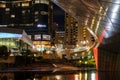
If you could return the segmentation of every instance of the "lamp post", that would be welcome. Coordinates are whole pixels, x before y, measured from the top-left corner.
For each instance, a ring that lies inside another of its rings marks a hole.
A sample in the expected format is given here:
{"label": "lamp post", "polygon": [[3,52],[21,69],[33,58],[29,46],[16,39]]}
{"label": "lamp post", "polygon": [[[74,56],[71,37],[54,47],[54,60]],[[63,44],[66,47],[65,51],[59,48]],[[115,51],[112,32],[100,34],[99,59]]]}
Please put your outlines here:
{"label": "lamp post", "polygon": [[87,66],[88,62],[86,60],[85,62],[85,68],[87,68]]}

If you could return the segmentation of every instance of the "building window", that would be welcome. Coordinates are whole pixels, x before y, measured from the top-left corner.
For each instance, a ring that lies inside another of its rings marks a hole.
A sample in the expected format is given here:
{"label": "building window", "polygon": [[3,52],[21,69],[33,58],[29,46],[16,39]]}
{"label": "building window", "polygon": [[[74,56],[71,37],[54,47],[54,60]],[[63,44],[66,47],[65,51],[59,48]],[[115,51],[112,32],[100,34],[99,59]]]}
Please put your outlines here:
{"label": "building window", "polygon": [[42,36],[43,40],[50,40],[50,35],[45,35],[45,34]]}
{"label": "building window", "polygon": [[15,15],[11,15],[11,18],[15,18]]}
{"label": "building window", "polygon": [[6,6],[6,4],[0,4],[1,9],[2,8],[5,8]]}
{"label": "building window", "polygon": [[41,35],[35,35],[34,38],[36,40],[41,40]]}
{"label": "building window", "polygon": [[40,0],[35,0],[35,3],[40,3]]}
{"label": "building window", "polygon": [[41,11],[41,13],[40,11],[41,15],[47,15],[49,13],[45,11]]}
{"label": "building window", "polygon": [[6,8],[5,11],[10,11],[10,8]]}
{"label": "building window", "polygon": [[49,0],[35,0],[35,3],[40,3],[45,4],[49,4]]}
{"label": "building window", "polygon": [[25,7],[29,7],[29,3],[27,1],[26,3],[22,3],[22,6]]}
{"label": "building window", "polygon": [[14,26],[14,24],[10,24],[10,26]]}
{"label": "building window", "polygon": [[26,12],[27,11],[23,10],[22,13],[25,14]]}
{"label": "building window", "polygon": [[37,11],[35,11],[35,15],[38,15],[40,13]]}
{"label": "building window", "polygon": [[38,22],[39,19],[35,19],[35,22]]}
{"label": "building window", "polygon": [[2,8],[6,8],[6,4],[0,4],[1,9]]}
{"label": "building window", "polygon": [[41,3],[45,4],[49,4],[49,0],[41,0]]}

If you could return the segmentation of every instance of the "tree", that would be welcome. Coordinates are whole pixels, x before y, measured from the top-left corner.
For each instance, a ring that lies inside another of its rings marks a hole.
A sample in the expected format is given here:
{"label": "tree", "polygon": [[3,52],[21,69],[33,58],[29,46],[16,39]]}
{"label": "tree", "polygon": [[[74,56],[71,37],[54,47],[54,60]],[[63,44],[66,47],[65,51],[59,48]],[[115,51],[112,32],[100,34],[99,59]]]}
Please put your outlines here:
{"label": "tree", "polygon": [[4,57],[6,60],[8,58],[9,54],[7,46],[2,45],[1,47],[0,45],[0,57]]}

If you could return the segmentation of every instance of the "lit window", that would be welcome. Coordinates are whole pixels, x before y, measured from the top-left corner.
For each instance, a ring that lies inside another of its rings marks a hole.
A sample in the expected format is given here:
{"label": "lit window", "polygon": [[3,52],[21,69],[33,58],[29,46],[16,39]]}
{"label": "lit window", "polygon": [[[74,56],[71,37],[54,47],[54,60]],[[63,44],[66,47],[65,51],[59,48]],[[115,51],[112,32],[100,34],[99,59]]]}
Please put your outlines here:
{"label": "lit window", "polygon": [[35,0],[35,3],[40,3],[40,1],[39,0]]}
{"label": "lit window", "polygon": [[10,26],[14,26],[14,24],[10,24]]}
{"label": "lit window", "polygon": [[78,24],[75,25],[78,26]]}
{"label": "lit window", "polygon": [[11,18],[15,18],[15,15],[11,15]]}
{"label": "lit window", "polygon": [[29,3],[22,3],[23,8],[24,7],[28,7],[29,5]]}
{"label": "lit window", "polygon": [[37,40],[41,40],[41,35],[35,35],[35,38],[33,39]]}
{"label": "lit window", "polygon": [[45,15],[49,14],[45,11],[41,11],[41,13],[40,11],[41,15]]}
{"label": "lit window", "polygon": [[6,6],[6,4],[0,4],[1,9],[2,8],[5,8]]}
{"label": "lit window", "polygon": [[24,10],[22,12],[24,15],[26,11]]}
{"label": "lit window", "polygon": [[35,22],[39,21],[37,20],[39,19],[35,19]]}
{"label": "lit window", "polygon": [[38,3],[46,4],[49,4],[49,0],[35,0],[36,5]]}
{"label": "lit window", "polygon": [[5,11],[10,11],[10,8],[6,8]]}
{"label": "lit window", "polygon": [[43,40],[50,40],[50,35],[44,35],[42,36]]}
{"label": "lit window", "polygon": [[40,4],[41,3],[46,4],[49,4],[49,0],[41,0]]}
{"label": "lit window", "polygon": [[37,12],[36,10],[35,15],[39,14],[38,10]]}
{"label": "lit window", "polygon": [[19,2],[17,5],[17,6],[21,6]]}

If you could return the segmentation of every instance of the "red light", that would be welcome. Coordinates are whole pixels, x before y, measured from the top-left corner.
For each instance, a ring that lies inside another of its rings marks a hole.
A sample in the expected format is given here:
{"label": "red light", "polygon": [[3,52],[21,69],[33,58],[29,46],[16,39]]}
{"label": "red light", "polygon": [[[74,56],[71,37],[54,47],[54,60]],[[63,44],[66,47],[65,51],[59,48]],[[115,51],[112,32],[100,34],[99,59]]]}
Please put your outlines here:
{"label": "red light", "polygon": [[58,23],[54,22],[54,26],[57,27],[58,27]]}

